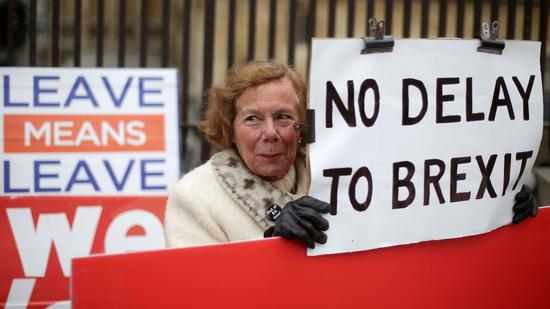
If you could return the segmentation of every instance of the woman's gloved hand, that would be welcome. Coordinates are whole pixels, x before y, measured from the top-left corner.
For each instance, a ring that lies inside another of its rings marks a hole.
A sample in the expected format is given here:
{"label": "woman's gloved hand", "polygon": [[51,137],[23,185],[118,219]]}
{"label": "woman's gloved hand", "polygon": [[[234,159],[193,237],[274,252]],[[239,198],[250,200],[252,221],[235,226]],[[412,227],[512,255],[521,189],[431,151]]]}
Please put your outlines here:
{"label": "woman's gloved hand", "polygon": [[516,224],[524,220],[529,214],[533,217],[537,216],[538,210],[538,206],[534,197],[534,195],[530,187],[526,185],[523,185],[521,191],[516,194],[515,199],[515,203],[513,209],[514,214],[512,222]]}
{"label": "woman's gloved hand", "polygon": [[297,239],[306,245],[310,248],[315,248],[315,242],[323,244],[327,242],[327,236],[323,231],[327,230],[329,226],[328,221],[320,215],[329,213],[331,208],[330,204],[319,200],[309,196],[304,196],[296,200],[287,203],[276,220],[275,225],[264,232],[264,237],[279,236],[289,239]]}

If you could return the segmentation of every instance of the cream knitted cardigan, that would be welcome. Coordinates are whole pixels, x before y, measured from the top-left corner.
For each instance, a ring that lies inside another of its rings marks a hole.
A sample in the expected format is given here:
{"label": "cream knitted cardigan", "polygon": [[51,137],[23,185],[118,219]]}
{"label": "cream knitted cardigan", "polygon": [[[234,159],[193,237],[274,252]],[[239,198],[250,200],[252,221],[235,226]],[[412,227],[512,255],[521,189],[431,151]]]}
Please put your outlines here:
{"label": "cream knitted cardigan", "polygon": [[281,179],[275,182],[268,182],[253,174],[247,169],[234,149],[230,148],[221,151],[216,154],[207,162],[183,176],[172,189],[169,195],[165,215],[165,232],[168,247],[179,247],[263,238],[263,231],[274,224],[266,218],[266,209],[275,202],[282,207],[288,202],[306,194],[309,184],[309,179],[304,155],[299,155],[293,168]]}

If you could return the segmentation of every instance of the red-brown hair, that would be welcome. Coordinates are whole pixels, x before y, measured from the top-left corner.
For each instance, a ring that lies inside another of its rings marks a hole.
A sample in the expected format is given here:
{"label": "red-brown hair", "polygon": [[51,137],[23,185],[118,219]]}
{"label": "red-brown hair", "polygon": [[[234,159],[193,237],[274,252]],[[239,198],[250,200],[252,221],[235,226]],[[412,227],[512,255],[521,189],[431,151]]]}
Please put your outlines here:
{"label": "red-brown hair", "polygon": [[293,85],[296,92],[300,121],[305,121],[306,108],[307,88],[303,79],[299,73],[285,65],[272,61],[254,61],[235,66],[228,71],[224,85],[220,86],[213,86],[208,93],[208,103],[204,119],[200,124],[200,129],[203,133],[207,141],[221,149],[232,146],[233,134],[233,123],[236,112],[236,101],[243,93],[246,89],[260,85],[275,80],[284,78],[288,78]]}

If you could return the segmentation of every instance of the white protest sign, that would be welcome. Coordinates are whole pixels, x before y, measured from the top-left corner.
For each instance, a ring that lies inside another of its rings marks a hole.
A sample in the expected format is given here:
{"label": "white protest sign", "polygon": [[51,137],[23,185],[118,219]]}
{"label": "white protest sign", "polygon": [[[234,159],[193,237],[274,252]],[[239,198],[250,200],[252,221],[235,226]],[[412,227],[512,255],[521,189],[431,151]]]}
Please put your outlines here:
{"label": "white protest sign", "polygon": [[327,243],[308,251],[309,255],[349,252],[431,240],[461,237],[487,232],[511,222],[514,196],[520,190],[524,179],[531,171],[542,138],[543,106],[539,57],[540,42],[507,41],[502,55],[477,52],[479,40],[396,40],[393,52],[361,55],[364,42],[359,39],[313,40],[310,77],[309,107],[315,110],[316,141],[310,147],[312,181],[310,195],[332,203],[332,213],[326,217],[330,223]]}
{"label": "white protest sign", "polygon": [[0,152],[2,156],[0,187],[0,195],[90,195],[94,196],[133,195],[165,195],[179,177],[179,131],[177,99],[177,69],[31,68],[5,68],[0,70]]}

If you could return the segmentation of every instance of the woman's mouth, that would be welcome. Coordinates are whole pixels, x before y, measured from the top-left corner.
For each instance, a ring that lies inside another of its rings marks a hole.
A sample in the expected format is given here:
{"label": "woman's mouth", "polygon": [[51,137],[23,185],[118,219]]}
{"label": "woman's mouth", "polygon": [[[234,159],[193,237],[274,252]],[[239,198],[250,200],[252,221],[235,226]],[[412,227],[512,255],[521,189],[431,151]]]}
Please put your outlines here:
{"label": "woman's mouth", "polygon": [[269,161],[274,160],[280,157],[282,155],[279,153],[275,153],[277,154],[260,154],[259,156],[265,160]]}

